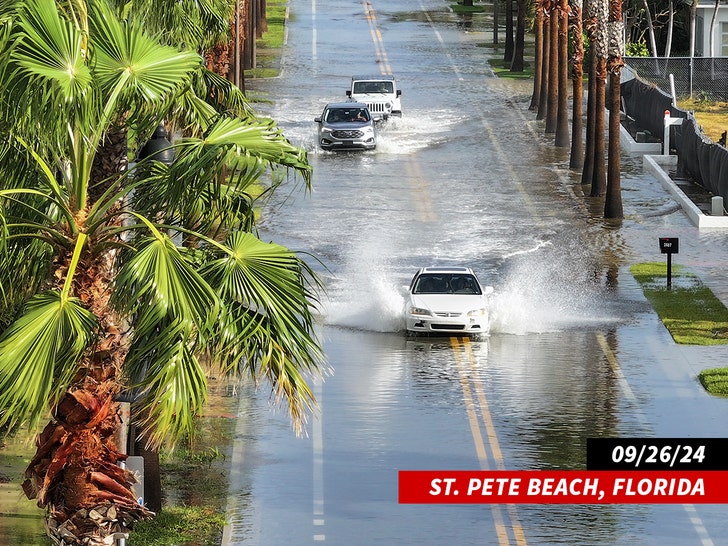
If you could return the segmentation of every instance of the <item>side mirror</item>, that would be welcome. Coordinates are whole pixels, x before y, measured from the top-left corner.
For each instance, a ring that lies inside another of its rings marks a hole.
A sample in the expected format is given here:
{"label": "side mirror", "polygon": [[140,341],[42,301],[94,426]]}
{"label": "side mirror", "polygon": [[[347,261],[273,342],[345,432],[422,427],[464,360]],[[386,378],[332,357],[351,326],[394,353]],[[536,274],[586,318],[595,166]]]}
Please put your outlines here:
{"label": "side mirror", "polygon": [[319,123],[321,123],[321,118],[320,116],[315,118],[314,117],[314,122]]}
{"label": "side mirror", "polygon": [[398,89],[396,93],[396,95],[397,97],[401,96],[402,92],[402,91]]}
{"label": "side mirror", "polygon": [[351,97],[351,90],[346,90],[346,95],[347,97]]}

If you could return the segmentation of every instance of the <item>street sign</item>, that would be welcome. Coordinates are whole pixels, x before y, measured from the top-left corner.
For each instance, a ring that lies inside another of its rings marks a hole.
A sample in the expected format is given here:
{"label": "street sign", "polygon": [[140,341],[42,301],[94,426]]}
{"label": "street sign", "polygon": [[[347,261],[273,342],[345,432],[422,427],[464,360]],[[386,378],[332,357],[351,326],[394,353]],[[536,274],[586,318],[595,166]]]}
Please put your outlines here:
{"label": "street sign", "polygon": [[672,254],[677,254],[679,249],[678,238],[672,238],[664,237],[659,239],[660,249],[662,253],[667,255],[667,288],[671,290],[672,278],[672,264],[671,262]]}
{"label": "street sign", "polygon": [[679,242],[678,238],[670,238],[664,237],[659,239],[660,249],[662,254],[677,254],[679,249]]}

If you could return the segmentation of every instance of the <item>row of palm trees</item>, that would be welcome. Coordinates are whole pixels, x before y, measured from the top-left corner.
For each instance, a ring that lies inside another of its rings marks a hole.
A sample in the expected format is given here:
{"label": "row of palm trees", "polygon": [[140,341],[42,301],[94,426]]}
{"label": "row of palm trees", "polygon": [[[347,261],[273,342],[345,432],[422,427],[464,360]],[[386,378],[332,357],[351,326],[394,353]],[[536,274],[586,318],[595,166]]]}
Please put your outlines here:
{"label": "row of palm trees", "polygon": [[[620,171],[620,89],[623,43],[622,9],[620,0],[587,0],[584,10],[580,0],[536,0],[535,21],[535,73],[531,109],[537,110],[537,119],[545,119],[545,132],[554,134],[554,144],[558,147],[570,147],[570,168],[582,170],[582,183],[591,185],[591,197],[605,196],[604,217],[618,219],[623,217]],[[587,98],[586,137],[584,142],[583,112],[584,38],[585,31],[589,45],[588,88]],[[572,94],[571,135],[569,131],[568,93],[569,66],[571,66]],[[605,126],[605,106],[609,112],[608,126]],[[605,133],[608,133],[608,148],[605,147]],[[609,96],[607,97],[607,78],[609,82]],[[569,31],[571,36],[571,49],[569,45]]]}
{"label": "row of palm trees", "polygon": [[[114,438],[121,425],[118,399],[125,394],[135,400],[132,417],[143,442],[152,450],[188,435],[207,398],[207,372],[268,382],[276,400],[285,402],[298,428],[316,404],[306,378],[319,372],[324,357],[315,334],[315,316],[320,286],[312,270],[296,253],[256,236],[254,206],[292,176],[310,184],[311,169],[304,150],[290,144],[274,122],[254,115],[239,88],[205,66],[204,54],[227,40],[239,4],[232,0],[0,0],[0,426],[10,431],[22,426],[36,431],[45,422],[22,488],[49,515],[49,535],[58,543],[106,544],[114,532],[126,532],[137,521],[153,515],[131,493],[132,475],[123,468],[124,450]],[[161,124],[173,135],[175,160],[169,164],[140,156],[139,150]],[[88,510],[114,504],[118,523],[101,528],[93,524]],[[267,180],[261,197],[250,188]]]}

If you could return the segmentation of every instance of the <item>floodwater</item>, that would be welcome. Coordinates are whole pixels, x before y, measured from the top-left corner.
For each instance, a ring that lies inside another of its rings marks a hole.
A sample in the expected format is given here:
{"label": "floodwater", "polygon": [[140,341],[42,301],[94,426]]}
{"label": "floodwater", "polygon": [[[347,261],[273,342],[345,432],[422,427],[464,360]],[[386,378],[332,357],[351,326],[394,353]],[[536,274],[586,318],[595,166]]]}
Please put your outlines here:
{"label": "floodwater", "polygon": [[[278,120],[291,140],[307,149],[314,169],[312,194],[293,190],[269,204],[262,221],[262,236],[309,254],[327,287],[321,311],[321,333],[330,373],[314,384],[321,412],[310,421],[305,438],[295,438],[284,412],[273,410],[263,388],[240,410],[241,430],[230,502],[231,518],[226,545],[314,544],[521,545],[721,544],[728,530],[723,506],[643,505],[479,505],[400,505],[397,501],[397,471],[419,469],[584,469],[587,437],[724,436],[725,401],[710,398],[699,388],[694,375],[725,360],[726,348],[676,348],[627,270],[632,262],[661,260],[657,237],[679,236],[686,249],[679,259],[724,295],[720,263],[727,250],[724,233],[699,233],[654,178],[642,169],[642,157],[622,157],[622,180],[626,219],[620,223],[602,219],[603,201],[585,196],[579,174],[568,170],[568,149],[557,149],[529,108],[531,83],[495,79],[485,61],[492,37],[487,16],[459,17],[444,2],[395,0],[388,2],[292,2],[288,41],[280,79],[249,83],[249,89],[273,100],[260,108]],[[401,289],[419,266],[464,265],[473,267],[484,283],[495,287],[491,335],[486,341],[405,338],[403,330]],[[330,153],[316,148],[314,120],[326,103],[343,100],[351,75],[393,72],[402,88],[403,117],[381,125],[377,150],[364,153]]]}
{"label": "floodwater", "polygon": [[[320,407],[301,438],[296,437],[283,409],[271,404],[265,387],[242,389],[224,545],[266,546],[318,544],[376,545],[646,545],[723,544],[728,533],[728,514],[723,506],[661,505],[398,505],[398,470],[584,469],[587,437],[725,437],[725,402],[705,396],[694,377],[702,369],[722,364],[728,355],[723,347],[681,348],[674,345],[627,270],[632,262],[660,260],[657,237],[680,236],[680,262],[692,268],[720,295],[727,295],[721,272],[728,249],[724,231],[698,232],[655,180],[643,170],[641,157],[622,156],[622,180],[626,219],[619,223],[601,219],[602,201],[584,196],[579,174],[568,171],[568,150],[557,149],[529,108],[531,83],[494,79],[485,60],[492,52],[490,20],[486,15],[457,16],[440,0],[337,1],[289,0],[288,40],[279,79],[248,82],[249,94],[269,98],[258,109],[277,120],[293,143],[307,148],[314,169],[312,194],[292,182],[264,210],[260,236],[305,253],[327,286],[320,311],[320,335],[327,358],[326,377],[312,382]],[[450,338],[407,339],[403,332],[401,288],[418,268],[429,265],[470,265],[484,283],[494,287],[491,336],[481,341]],[[377,150],[364,153],[330,153],[316,148],[314,119],[328,102],[342,101],[351,76],[390,72],[399,79],[404,116],[381,125]]]}

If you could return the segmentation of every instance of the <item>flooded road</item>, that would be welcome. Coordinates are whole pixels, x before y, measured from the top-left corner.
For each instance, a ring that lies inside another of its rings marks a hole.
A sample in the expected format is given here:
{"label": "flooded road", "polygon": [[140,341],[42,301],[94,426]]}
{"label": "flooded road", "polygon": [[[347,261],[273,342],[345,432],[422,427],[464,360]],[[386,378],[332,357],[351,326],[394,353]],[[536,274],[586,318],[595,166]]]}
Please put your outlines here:
{"label": "flooded road", "polygon": [[[440,0],[337,1],[289,0],[288,38],[279,79],[247,82],[249,94],[268,99],[256,107],[277,120],[293,143],[306,147],[314,169],[312,194],[283,190],[263,213],[261,236],[318,258],[310,261],[327,285],[319,328],[330,371],[314,385],[321,412],[309,422],[306,436],[297,439],[285,414],[271,406],[266,389],[246,388],[241,397],[230,490],[230,524],[223,539],[226,546],[276,546],[287,544],[462,546],[479,545],[719,545],[728,543],[728,511],[723,505],[401,505],[397,503],[398,470],[584,469],[587,437],[726,437],[726,401],[707,397],[694,379],[699,370],[724,364],[728,357],[725,347],[676,347],[627,270],[632,262],[660,260],[657,237],[681,237],[679,262],[697,271],[718,295],[728,295],[723,272],[728,249],[725,232],[697,232],[654,178],[642,171],[641,157],[622,157],[626,221],[615,225],[600,219],[602,203],[584,196],[579,173],[568,172],[568,150],[557,149],[529,108],[531,83],[495,79],[486,62],[492,37],[487,16],[458,17]],[[418,268],[431,265],[470,266],[494,292],[490,338],[480,341],[457,338],[409,339],[404,336],[402,288]],[[404,115],[381,126],[377,150],[364,153],[329,153],[316,148],[314,119],[328,102],[342,101],[352,75],[390,73],[398,77]]]}
{"label": "flooded road", "polygon": [[[568,172],[568,150],[557,149],[529,108],[531,83],[496,80],[486,64],[492,34],[485,15],[463,20],[437,1],[325,2],[293,1],[281,78],[247,84],[253,93],[272,99],[260,107],[278,121],[292,141],[307,148],[314,171],[312,195],[291,192],[269,206],[262,224],[263,236],[318,257],[317,269],[328,286],[320,329],[331,373],[314,386],[322,409],[304,438],[295,438],[285,416],[271,410],[264,392],[247,399],[241,413],[240,450],[234,463],[239,472],[231,491],[233,517],[225,541],[232,545],[327,544],[368,545],[572,544],[721,544],[728,532],[723,506],[398,505],[397,471],[419,469],[584,469],[589,437],[725,436],[724,401],[707,398],[695,381],[695,373],[726,358],[724,348],[676,348],[626,269],[633,262],[660,260],[656,237],[679,234],[696,253],[691,256],[710,280],[711,266],[700,257],[703,244],[725,248],[725,236],[700,236],[656,181],[643,172],[641,157],[623,157],[626,221],[613,225],[600,218],[603,203],[583,196],[579,173]],[[403,329],[401,289],[419,267],[430,265],[470,266],[495,291],[490,339],[482,341],[459,339],[406,339]],[[316,148],[314,119],[328,102],[342,101],[351,75],[389,73],[396,75],[402,94],[403,117],[381,125],[377,150],[364,153],[329,153]]]}

